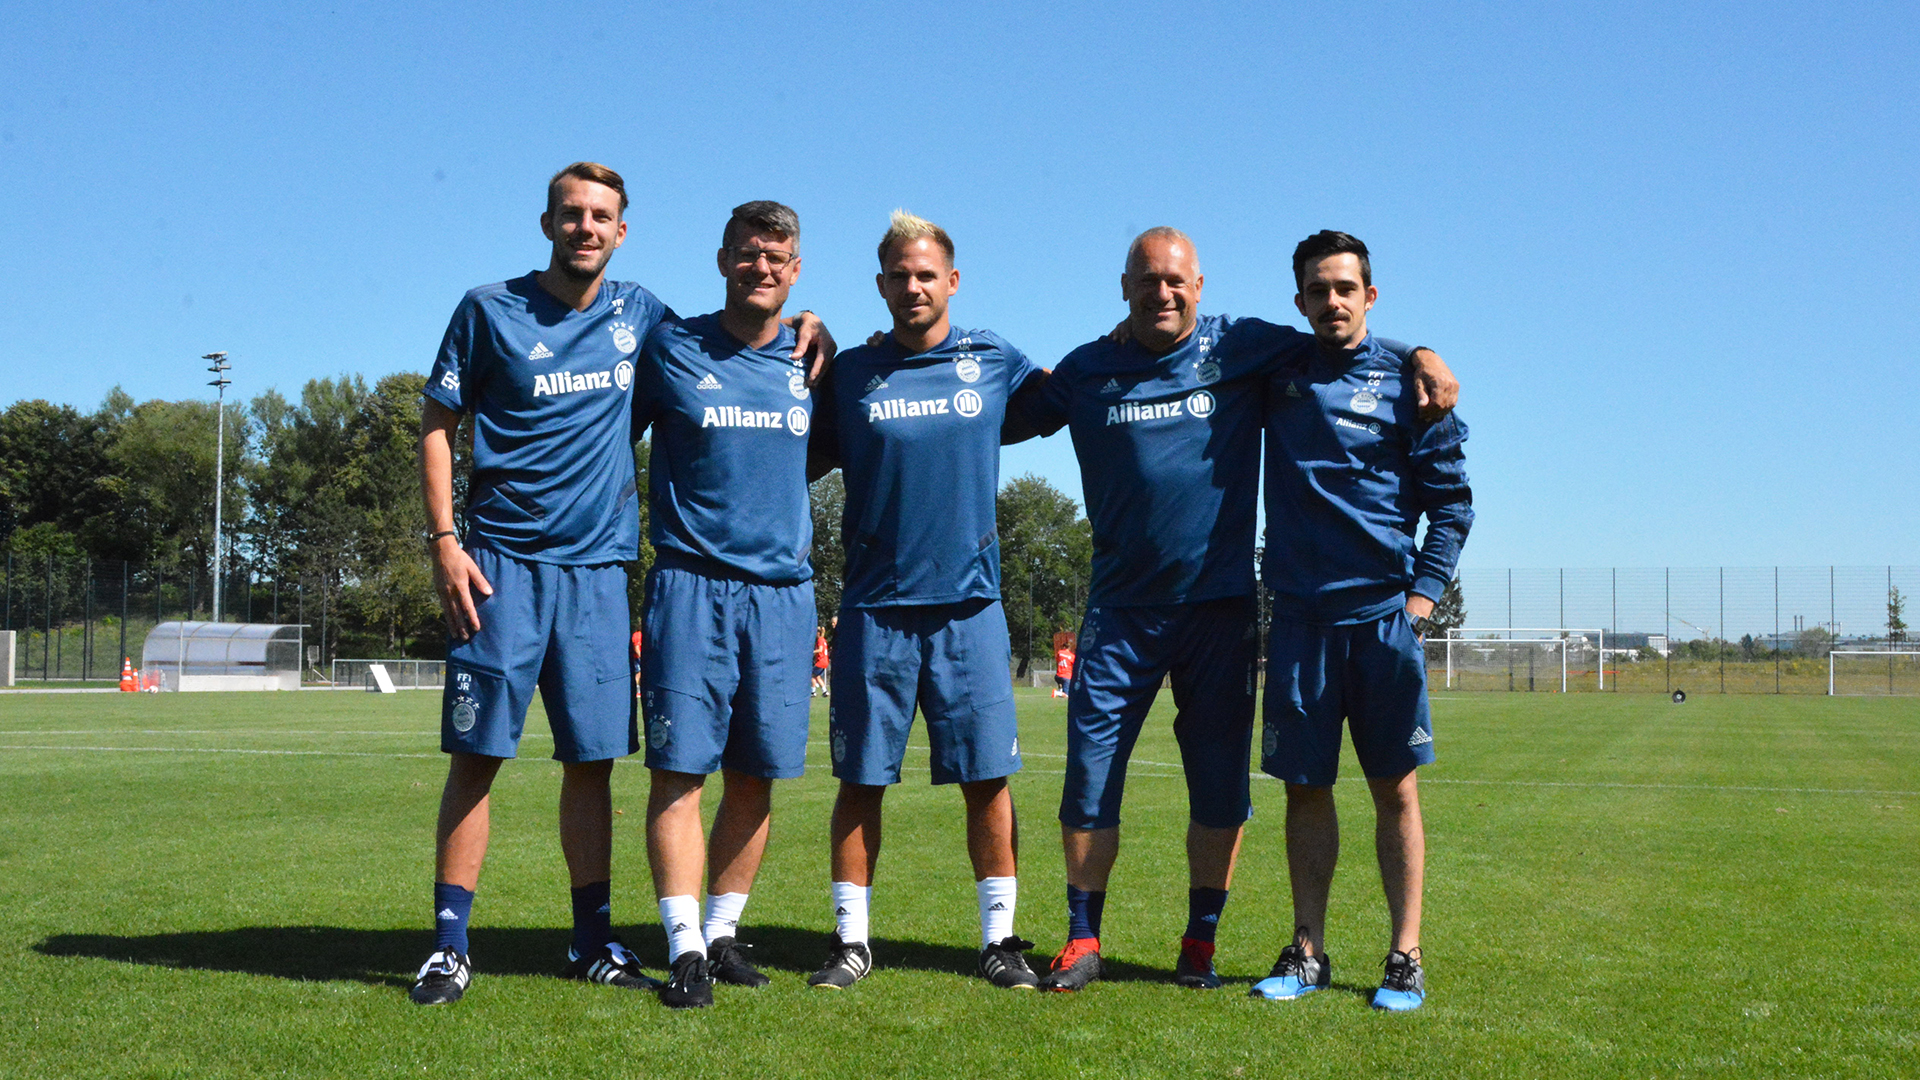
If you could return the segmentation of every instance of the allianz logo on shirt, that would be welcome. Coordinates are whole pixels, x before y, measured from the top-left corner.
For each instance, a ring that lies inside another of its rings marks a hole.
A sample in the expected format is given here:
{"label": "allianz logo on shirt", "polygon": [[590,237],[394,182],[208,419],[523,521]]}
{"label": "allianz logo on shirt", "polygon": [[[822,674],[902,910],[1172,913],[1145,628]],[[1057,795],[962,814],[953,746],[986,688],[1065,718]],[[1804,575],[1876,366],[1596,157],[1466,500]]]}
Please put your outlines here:
{"label": "allianz logo on shirt", "polygon": [[963,389],[949,398],[914,399],[894,398],[869,403],[867,417],[869,423],[886,420],[954,414],[969,418],[979,415],[983,408],[983,400],[978,392],[971,389]]}
{"label": "allianz logo on shirt", "polygon": [[720,427],[786,430],[800,436],[806,435],[810,425],[810,417],[806,409],[796,405],[784,413],[746,409],[736,406],[704,407],[701,428]]}
{"label": "allianz logo on shirt", "polygon": [[1107,407],[1106,426],[1120,424],[1171,418],[1187,415],[1202,419],[1209,417],[1215,409],[1215,401],[1212,394],[1206,391],[1196,391],[1183,400],[1152,403],[1137,403],[1129,402]]}
{"label": "allianz logo on shirt", "polygon": [[556,372],[550,375],[535,375],[533,394],[551,396],[600,389],[613,389],[626,390],[632,385],[633,365],[623,359],[613,370],[578,374],[565,371]]}

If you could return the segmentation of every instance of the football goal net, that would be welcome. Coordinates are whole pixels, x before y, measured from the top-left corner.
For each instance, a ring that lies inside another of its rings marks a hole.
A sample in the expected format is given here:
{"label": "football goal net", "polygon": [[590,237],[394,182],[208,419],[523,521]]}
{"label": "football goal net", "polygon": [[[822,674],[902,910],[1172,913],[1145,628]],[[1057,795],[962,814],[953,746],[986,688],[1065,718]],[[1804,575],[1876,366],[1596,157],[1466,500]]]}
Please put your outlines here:
{"label": "football goal net", "polygon": [[1864,650],[1833,650],[1829,655],[1829,695],[1868,695],[1883,696],[1920,694],[1920,650],[1909,651],[1889,649]]}
{"label": "football goal net", "polygon": [[445,686],[445,660],[385,659],[335,659],[331,666],[332,683],[337,688],[367,689],[374,684],[370,669],[374,664],[383,665],[396,689],[437,689]]}
{"label": "football goal net", "polygon": [[1605,632],[1599,629],[1494,627],[1450,629],[1443,643],[1445,687],[1452,690],[1489,690],[1531,692],[1605,690]]}

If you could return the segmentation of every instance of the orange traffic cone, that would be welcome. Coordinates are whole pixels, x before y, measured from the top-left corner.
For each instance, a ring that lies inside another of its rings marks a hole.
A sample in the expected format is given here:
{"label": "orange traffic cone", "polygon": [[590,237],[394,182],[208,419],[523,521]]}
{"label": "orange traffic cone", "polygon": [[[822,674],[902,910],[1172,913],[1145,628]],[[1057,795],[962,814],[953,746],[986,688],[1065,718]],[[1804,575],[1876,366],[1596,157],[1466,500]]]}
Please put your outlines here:
{"label": "orange traffic cone", "polygon": [[123,666],[119,681],[119,690],[123,692],[138,692],[138,678],[131,664],[130,657],[124,659]]}

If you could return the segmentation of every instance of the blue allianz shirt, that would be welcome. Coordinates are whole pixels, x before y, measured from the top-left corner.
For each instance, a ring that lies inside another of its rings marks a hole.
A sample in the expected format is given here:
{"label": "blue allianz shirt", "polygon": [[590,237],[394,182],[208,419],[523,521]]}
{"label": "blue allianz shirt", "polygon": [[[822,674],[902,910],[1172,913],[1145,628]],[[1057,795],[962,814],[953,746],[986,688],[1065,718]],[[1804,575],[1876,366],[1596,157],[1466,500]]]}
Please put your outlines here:
{"label": "blue allianz shirt", "polygon": [[547,293],[531,275],[470,290],[456,308],[423,392],[454,412],[474,414],[473,469],[467,508],[468,538],[519,559],[565,565],[592,565],[634,560],[638,555],[638,517],[630,435],[635,353],[654,327],[673,313],[649,291],[632,283],[606,281],[586,311],[577,311]]}
{"label": "blue allianz shirt", "polygon": [[836,358],[820,410],[833,409],[834,427],[821,440],[823,459],[841,465],[845,490],[843,606],[852,608],[947,603],[976,598],[999,599],[1000,569],[995,504],[998,485],[1000,436],[1010,393],[1040,371],[1021,352],[990,331],[953,331],[941,345],[924,353],[910,354],[889,336],[881,345],[850,348]]}
{"label": "blue allianz shirt", "polygon": [[645,340],[634,395],[634,436],[651,426],[650,537],[662,566],[678,566],[714,576],[778,585],[793,584],[811,579],[812,520],[805,467],[815,405],[800,361],[790,359],[795,335],[784,325],[775,340],[756,350],[733,337],[713,314],[662,324]]}
{"label": "blue allianz shirt", "polygon": [[[1278,618],[1318,625],[1360,623],[1382,618],[1403,604],[1409,591],[1437,600],[1452,577],[1474,514],[1462,450],[1468,429],[1453,413],[1430,425],[1417,416],[1415,392],[1402,361],[1369,335],[1357,349],[1330,355],[1316,348],[1275,372],[1268,381],[1266,469],[1267,540],[1262,570]],[[1422,515],[1428,520],[1425,536],[1416,549],[1415,532]]]}
{"label": "blue allianz shirt", "polygon": [[[1034,403],[1027,394],[1015,401],[1043,432],[1068,424],[1078,458],[1094,547],[1089,605],[1134,606],[1197,602],[1254,593],[1258,471],[1266,378],[1273,370],[1316,349],[1312,335],[1259,319],[1201,316],[1192,332],[1168,353],[1154,354],[1135,342],[1115,343],[1104,337],[1077,348],[1054,369]],[[1411,349],[1396,342],[1391,345],[1410,356]]]}

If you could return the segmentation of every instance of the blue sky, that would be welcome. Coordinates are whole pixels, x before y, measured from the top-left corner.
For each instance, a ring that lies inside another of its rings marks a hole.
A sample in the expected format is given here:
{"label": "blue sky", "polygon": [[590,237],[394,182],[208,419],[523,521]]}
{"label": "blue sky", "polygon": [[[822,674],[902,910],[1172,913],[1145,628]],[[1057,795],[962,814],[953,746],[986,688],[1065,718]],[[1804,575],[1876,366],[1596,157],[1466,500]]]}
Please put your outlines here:
{"label": "blue sky", "polygon": [[[794,295],[851,343],[887,320],[870,281],[887,211],[902,205],[949,227],[959,245],[958,323],[998,329],[1046,365],[1122,317],[1117,277],[1128,238],[1156,223],[1184,227],[1201,248],[1207,310],[1293,321],[1288,255],[1297,239],[1324,226],[1356,232],[1374,248],[1378,331],[1436,347],[1461,374],[1479,519],[1464,556],[1467,567],[1915,563],[1920,315],[1920,99],[1910,82],[1920,25],[1913,5],[1083,5],[768,4],[755,7],[351,4],[301,10],[176,3],[31,3],[0,12],[0,348],[0,404],[35,396],[91,408],[117,383],[138,398],[205,395],[201,352],[230,350],[240,396],[334,374],[423,370],[463,290],[545,265],[537,223],[546,177],[571,159],[601,159],[629,178],[631,235],[612,272],[644,283],[684,313],[720,305],[712,252],[730,206],[775,197],[802,214],[804,273]],[[1036,471],[1078,496],[1078,472],[1065,436],[1008,450],[1005,473]]]}

